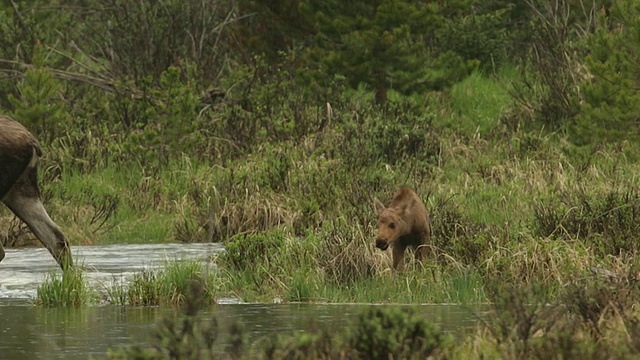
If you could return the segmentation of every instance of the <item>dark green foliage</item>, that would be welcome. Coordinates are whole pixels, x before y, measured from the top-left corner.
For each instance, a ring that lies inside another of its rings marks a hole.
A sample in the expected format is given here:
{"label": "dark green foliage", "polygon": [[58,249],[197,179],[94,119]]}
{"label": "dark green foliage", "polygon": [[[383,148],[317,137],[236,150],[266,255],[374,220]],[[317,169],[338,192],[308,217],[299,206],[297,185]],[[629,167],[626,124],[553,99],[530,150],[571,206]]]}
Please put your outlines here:
{"label": "dark green foliage", "polygon": [[383,309],[379,307],[371,307],[361,315],[350,333],[348,343],[351,348],[355,350],[359,358],[379,359],[386,358],[390,356],[407,359],[422,359],[434,356],[447,347],[451,339],[440,332],[438,328],[420,317],[412,308],[397,308]]}
{"label": "dark green foliage", "polygon": [[251,57],[255,54],[261,54],[272,60],[278,59],[282,52],[297,48],[311,37],[316,29],[311,14],[304,11],[306,0],[251,0],[238,3],[238,7],[241,14],[250,14],[246,18],[231,25],[235,34],[244,47],[241,54],[245,61],[250,62]]}
{"label": "dark green foliage", "polygon": [[562,239],[579,239],[591,246],[601,255],[617,255],[623,252],[632,252],[638,250],[640,223],[640,195],[636,190],[614,191],[605,193],[588,194],[580,191],[572,192],[559,192],[551,199],[539,202],[535,209],[535,226],[538,235],[543,237],[552,236]]}
{"label": "dark green foliage", "polygon": [[39,44],[34,47],[33,62],[34,66],[25,71],[24,77],[17,85],[17,95],[9,94],[8,99],[14,109],[13,117],[21,121],[44,141],[51,141],[58,136],[59,131],[64,127],[64,122],[68,120],[62,100],[62,88],[60,82],[54,78],[51,71],[43,67],[45,63],[45,49]]}
{"label": "dark green foliage", "polygon": [[485,69],[490,69],[494,67],[498,67],[505,61],[509,48],[506,46],[507,42],[507,32],[505,8],[494,12],[483,14],[476,14],[459,18],[450,18],[446,19],[442,27],[437,30],[438,38],[440,44],[443,51],[451,51],[460,56],[466,61],[475,60]]}
{"label": "dark green foliage", "polygon": [[322,328],[318,329],[312,324],[306,332],[289,336],[274,336],[264,340],[263,344],[258,346],[260,358],[273,359],[384,359],[388,358],[421,359],[444,354],[452,344],[451,337],[443,333],[435,326],[431,324],[411,308],[405,307],[384,307],[372,306],[361,313],[356,321],[347,328],[341,331],[335,332]]}
{"label": "dark green foliage", "polygon": [[157,81],[163,72],[173,66],[184,66],[191,63],[199,70],[198,77],[206,84],[217,80],[220,73],[219,67],[225,59],[225,46],[229,43],[222,40],[227,25],[234,21],[231,4],[223,2],[181,1],[143,2],[134,2],[119,0],[89,1],[83,3],[83,12],[76,14],[80,17],[76,20],[95,25],[87,28],[83,38],[78,40],[82,49],[90,49],[92,55],[105,60],[109,65],[109,72],[119,79],[132,79],[136,82],[149,77]]}
{"label": "dark green foliage", "polygon": [[598,339],[602,338],[604,330],[601,324],[601,319],[614,316],[618,314],[631,314],[636,303],[636,299],[640,294],[640,290],[636,274],[618,274],[602,269],[590,269],[593,274],[569,285],[562,301],[567,305],[569,311],[579,317],[593,336]]}
{"label": "dark green foliage", "polygon": [[313,326],[313,322],[310,321],[309,331],[302,333],[285,336],[273,336],[261,341],[259,353],[263,359],[285,359],[289,360],[316,359],[329,359],[333,356],[341,357],[340,350],[337,349],[337,340],[328,329],[318,329]]}
{"label": "dark green foliage", "polygon": [[640,54],[640,22],[638,14],[640,14],[640,5],[633,1],[616,1],[608,13],[600,11],[596,31],[587,41],[588,54],[585,59],[585,64],[589,72],[581,86],[584,101],[574,127],[572,128],[575,141],[581,144],[595,144],[626,139],[637,142],[640,129],[637,124],[640,113],[640,98],[637,90],[640,83],[640,72],[637,66],[637,59]]}
{"label": "dark green foliage", "polygon": [[[435,44],[435,32],[445,22],[443,14],[456,6],[442,8],[434,2],[406,1],[345,2],[335,1],[331,3],[308,1],[307,12],[314,14],[317,23],[316,46],[311,49],[311,58],[318,63],[320,73],[328,69],[331,75],[344,75],[353,87],[363,84],[369,85],[375,94],[375,103],[382,104],[388,100],[388,92],[391,88],[406,93],[430,89],[441,89],[442,84],[465,75],[466,66],[458,67],[452,72],[445,70],[441,72],[442,68],[450,68],[452,61],[441,62],[439,68],[427,65],[438,61],[440,57],[438,52],[432,53],[431,49]],[[442,73],[449,75],[443,78]]]}
{"label": "dark green foliage", "polygon": [[501,283],[499,279],[495,282],[489,282],[487,288],[495,317],[488,328],[498,343],[507,343],[512,342],[520,356],[527,354],[531,349],[535,334],[539,331],[546,329],[554,323],[556,312],[554,307],[538,303],[539,293],[545,290],[538,286],[532,285],[527,288],[521,288],[514,285]]}

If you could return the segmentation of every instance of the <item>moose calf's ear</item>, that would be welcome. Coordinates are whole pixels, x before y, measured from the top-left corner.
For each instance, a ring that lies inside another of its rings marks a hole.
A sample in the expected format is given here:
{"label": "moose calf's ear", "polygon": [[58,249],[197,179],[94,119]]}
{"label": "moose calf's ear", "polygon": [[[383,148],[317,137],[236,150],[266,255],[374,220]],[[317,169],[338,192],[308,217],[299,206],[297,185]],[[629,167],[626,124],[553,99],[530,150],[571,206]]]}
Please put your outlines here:
{"label": "moose calf's ear", "polygon": [[403,203],[401,207],[400,208],[401,213],[406,213],[410,206],[413,206],[415,200],[410,201],[412,202],[407,202]]}

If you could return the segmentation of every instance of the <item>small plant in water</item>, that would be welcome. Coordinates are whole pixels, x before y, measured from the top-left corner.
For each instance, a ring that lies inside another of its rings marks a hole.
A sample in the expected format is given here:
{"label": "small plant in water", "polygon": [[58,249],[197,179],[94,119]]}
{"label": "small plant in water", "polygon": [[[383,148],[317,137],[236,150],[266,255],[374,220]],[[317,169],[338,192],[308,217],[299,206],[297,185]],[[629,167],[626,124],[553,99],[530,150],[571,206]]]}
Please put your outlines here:
{"label": "small plant in water", "polygon": [[204,300],[210,303],[215,303],[215,277],[210,274],[202,263],[195,261],[175,261],[167,262],[165,268],[160,270],[153,270],[147,269],[135,274],[128,285],[118,284],[107,290],[107,297],[111,303],[120,305],[153,306],[164,304],[171,304],[178,305],[186,301],[190,282],[197,281],[201,283],[204,288]]}
{"label": "small plant in water", "polygon": [[38,286],[36,300],[37,304],[47,307],[65,306],[69,307],[86,305],[90,303],[95,296],[94,292],[89,289],[85,282],[83,273],[81,269],[77,267],[65,269],[60,277],[55,274],[51,274],[45,279],[44,283]]}

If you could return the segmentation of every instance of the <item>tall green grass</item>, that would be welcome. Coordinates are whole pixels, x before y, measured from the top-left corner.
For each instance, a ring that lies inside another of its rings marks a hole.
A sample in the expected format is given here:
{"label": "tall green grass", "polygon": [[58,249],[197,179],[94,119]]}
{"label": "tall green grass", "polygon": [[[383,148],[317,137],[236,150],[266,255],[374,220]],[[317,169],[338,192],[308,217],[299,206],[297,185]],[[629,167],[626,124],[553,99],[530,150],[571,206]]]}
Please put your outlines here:
{"label": "tall green grass", "polygon": [[63,271],[61,276],[54,274],[48,275],[44,282],[37,287],[36,304],[45,307],[76,307],[88,305],[96,302],[97,296],[95,289],[90,289],[87,285],[81,268],[77,267],[73,267]]}
{"label": "tall green grass", "polygon": [[181,305],[184,301],[189,288],[195,283],[203,289],[202,301],[212,304],[216,302],[217,290],[219,286],[217,274],[204,263],[196,261],[179,261],[167,261],[163,268],[155,270],[147,270],[134,274],[132,279],[127,284],[117,283],[107,289],[106,300],[112,304],[140,306],[175,305]]}
{"label": "tall green grass", "polygon": [[451,88],[446,108],[450,112],[448,116],[444,116],[437,121],[443,124],[462,133],[484,137],[499,129],[501,116],[512,107],[512,98],[509,92],[512,83],[517,77],[512,69],[506,69],[492,77],[483,75],[480,71],[474,72]]}

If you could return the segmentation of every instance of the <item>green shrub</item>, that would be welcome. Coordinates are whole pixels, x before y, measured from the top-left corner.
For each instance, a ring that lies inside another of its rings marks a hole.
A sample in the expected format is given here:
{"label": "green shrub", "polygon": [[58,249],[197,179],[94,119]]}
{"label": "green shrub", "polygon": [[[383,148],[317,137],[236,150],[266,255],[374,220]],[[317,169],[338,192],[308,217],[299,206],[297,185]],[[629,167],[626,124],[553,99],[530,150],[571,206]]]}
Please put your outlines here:
{"label": "green shrub", "polygon": [[638,141],[638,129],[637,120],[640,115],[640,96],[637,91],[640,81],[640,75],[635,62],[640,53],[640,42],[638,38],[640,31],[640,6],[635,1],[615,1],[608,17],[601,11],[594,34],[587,39],[588,54],[585,59],[586,70],[589,74],[582,83],[580,88],[584,97],[580,111],[572,128],[572,134],[576,143],[593,145],[624,140]]}
{"label": "green shrub", "polygon": [[437,327],[429,323],[411,308],[373,306],[363,311],[355,322],[342,330],[337,332],[312,324],[304,333],[282,336],[272,336],[257,343],[256,352],[259,358],[274,359],[328,359],[333,358],[356,359],[383,359],[387,358],[422,359],[443,354],[447,351],[452,343],[451,337],[439,331]]}
{"label": "green shrub", "polygon": [[441,333],[438,328],[420,317],[412,308],[395,308],[385,309],[378,307],[371,307],[359,316],[358,320],[350,332],[348,343],[361,358],[378,359],[386,358],[390,356],[409,359],[422,359],[435,356],[449,345],[451,340],[447,335]]}
{"label": "green shrub", "polygon": [[219,264],[229,269],[229,271],[243,271],[251,269],[255,269],[259,265],[268,263],[270,259],[280,253],[285,245],[285,234],[280,231],[274,231],[267,233],[260,233],[253,235],[239,235],[226,244],[225,251],[219,258]]}

